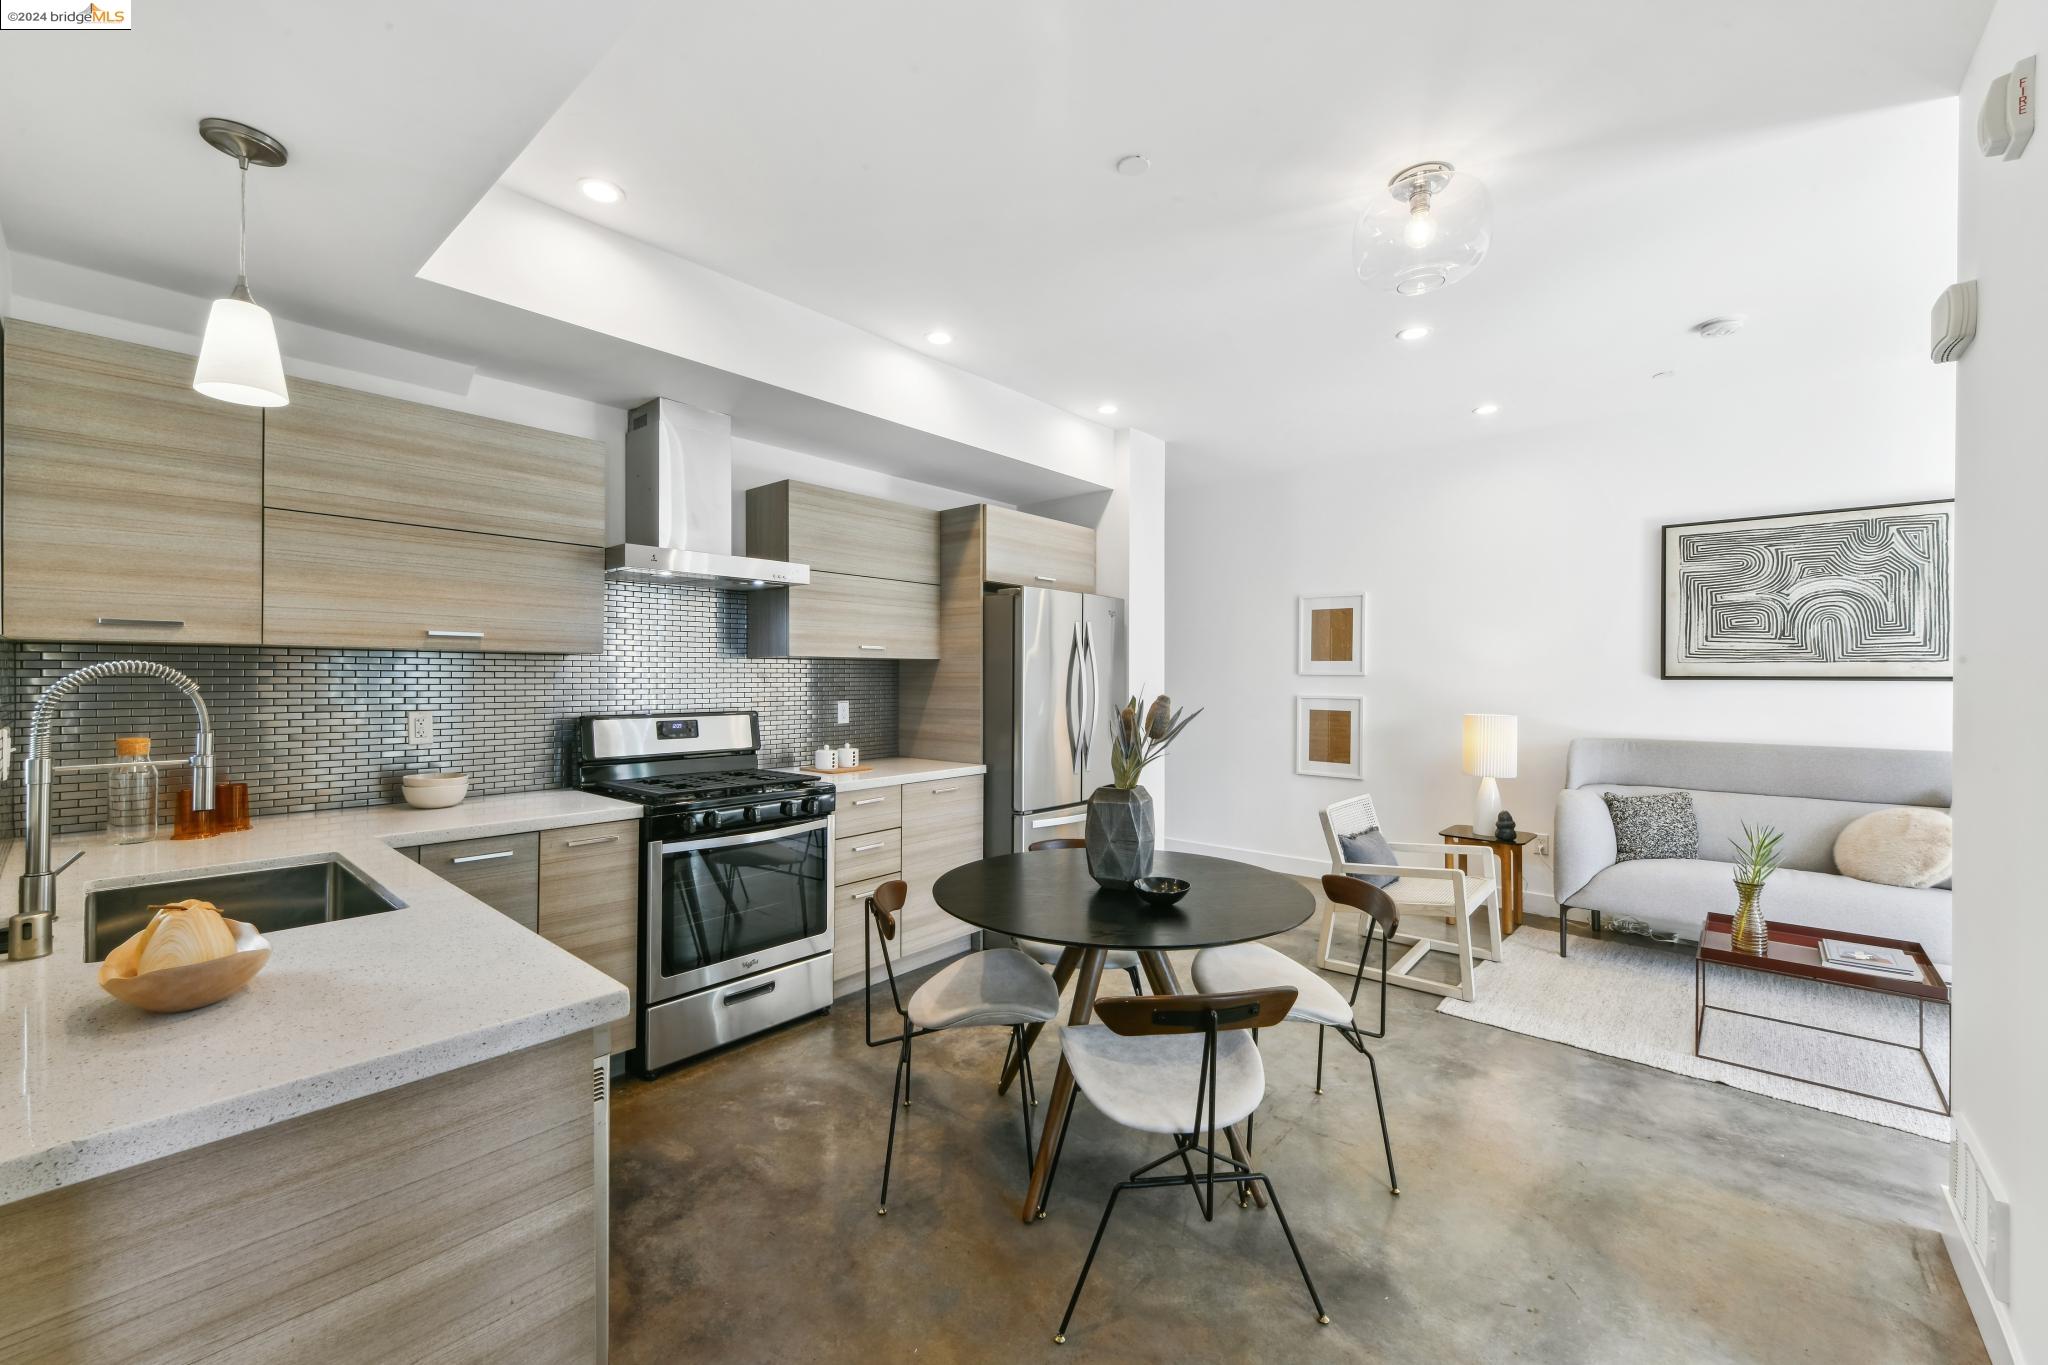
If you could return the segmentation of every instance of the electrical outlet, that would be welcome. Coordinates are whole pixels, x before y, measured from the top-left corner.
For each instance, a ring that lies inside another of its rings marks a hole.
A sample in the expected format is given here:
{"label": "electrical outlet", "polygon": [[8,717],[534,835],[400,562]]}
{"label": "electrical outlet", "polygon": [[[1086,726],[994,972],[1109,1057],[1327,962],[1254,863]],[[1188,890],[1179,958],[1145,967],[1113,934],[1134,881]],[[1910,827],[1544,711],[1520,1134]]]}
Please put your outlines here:
{"label": "electrical outlet", "polygon": [[850,700],[838,700],[836,704],[836,723],[841,724],[846,724],[850,722]]}
{"label": "electrical outlet", "polygon": [[1546,860],[1551,857],[1551,839],[1549,834],[1538,834],[1531,846],[1531,853],[1536,858]]}
{"label": "electrical outlet", "polygon": [[434,740],[434,716],[432,712],[423,710],[407,712],[405,723],[405,739],[408,747],[419,748],[431,745]]}

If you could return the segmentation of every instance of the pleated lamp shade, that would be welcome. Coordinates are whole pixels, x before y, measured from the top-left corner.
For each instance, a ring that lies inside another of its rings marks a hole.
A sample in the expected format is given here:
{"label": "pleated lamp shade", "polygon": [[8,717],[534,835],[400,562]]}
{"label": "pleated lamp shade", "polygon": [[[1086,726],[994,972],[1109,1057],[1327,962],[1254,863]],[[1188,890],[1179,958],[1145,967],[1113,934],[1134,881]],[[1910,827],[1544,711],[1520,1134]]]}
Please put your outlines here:
{"label": "pleated lamp shade", "polygon": [[1517,774],[1518,742],[1518,718],[1512,714],[1466,714],[1463,718],[1463,771],[1470,775],[1491,778],[1514,778]]}

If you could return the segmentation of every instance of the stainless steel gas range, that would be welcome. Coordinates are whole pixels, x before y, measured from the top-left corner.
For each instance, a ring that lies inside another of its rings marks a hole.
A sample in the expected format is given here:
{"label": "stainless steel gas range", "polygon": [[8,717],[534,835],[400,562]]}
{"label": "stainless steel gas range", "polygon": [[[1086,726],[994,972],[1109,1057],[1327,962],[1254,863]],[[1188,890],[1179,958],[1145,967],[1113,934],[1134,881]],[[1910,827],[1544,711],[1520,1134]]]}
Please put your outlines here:
{"label": "stainless steel gas range", "polygon": [[759,725],[756,713],[744,711],[594,716],[576,722],[571,763],[577,787],[642,804],[642,869],[638,1068],[645,1073],[831,1005],[832,988],[833,787],[813,776],[758,768]]}

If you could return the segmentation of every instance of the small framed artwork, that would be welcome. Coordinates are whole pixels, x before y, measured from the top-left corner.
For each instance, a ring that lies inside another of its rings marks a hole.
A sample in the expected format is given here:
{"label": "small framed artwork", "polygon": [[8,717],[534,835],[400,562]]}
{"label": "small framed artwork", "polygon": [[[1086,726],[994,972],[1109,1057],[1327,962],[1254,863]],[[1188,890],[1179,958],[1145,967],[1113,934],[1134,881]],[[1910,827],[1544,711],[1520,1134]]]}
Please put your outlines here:
{"label": "small framed artwork", "polygon": [[1302,675],[1362,675],[1365,671],[1364,651],[1366,598],[1364,594],[1298,598],[1298,673]]}
{"label": "small framed artwork", "polygon": [[1297,773],[1355,780],[1363,778],[1362,759],[1364,700],[1357,697],[1298,696],[1296,708]]}

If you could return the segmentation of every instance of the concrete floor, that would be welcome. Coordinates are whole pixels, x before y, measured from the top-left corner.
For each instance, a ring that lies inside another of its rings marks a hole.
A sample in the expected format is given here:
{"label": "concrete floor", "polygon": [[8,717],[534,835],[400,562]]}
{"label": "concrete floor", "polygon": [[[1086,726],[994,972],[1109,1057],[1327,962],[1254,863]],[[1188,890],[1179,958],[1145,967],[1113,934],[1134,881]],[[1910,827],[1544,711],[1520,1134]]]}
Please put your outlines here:
{"label": "concrete floor", "polygon": [[[1163,1148],[1159,1139],[1119,1129],[1080,1104],[1047,1220],[1027,1227],[1016,1218],[1025,1185],[1017,1106],[993,1091],[1005,1035],[989,1029],[919,1040],[916,1103],[904,1113],[888,1217],[875,1216],[893,1053],[863,1046],[860,1000],[653,1081],[620,1083],[612,1114],[612,1359],[617,1362],[850,1360],[1209,1362],[1263,1359],[1574,1362],[1973,1362],[1987,1359],[1937,1233],[1946,1148],[1920,1138],[1433,1013],[1436,998],[1395,989],[1380,1059],[1403,1194],[1389,1194],[1365,1060],[1333,1041],[1324,1097],[1313,1096],[1314,1031],[1296,1026],[1264,1033],[1269,1093],[1257,1127],[1259,1166],[1273,1177],[1333,1321],[1319,1327],[1274,1218],[1224,1202],[1209,1225],[1183,1190],[1129,1193],[1120,1203],[1065,1347],[1050,1342],[1110,1185]],[[1274,943],[1308,961],[1313,941],[1306,927]],[[1041,1047],[1041,1088],[1049,1089],[1054,1055]]]}

